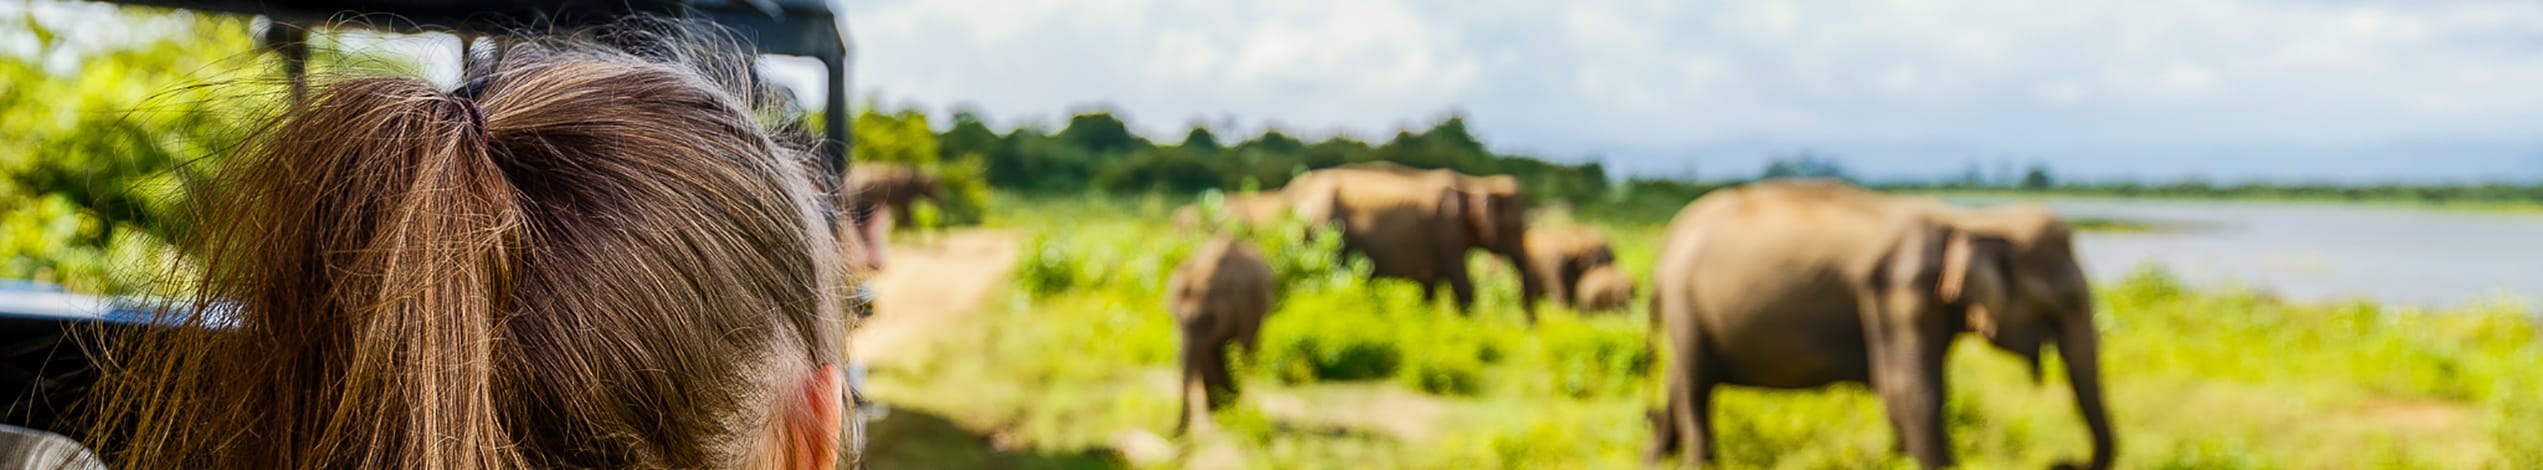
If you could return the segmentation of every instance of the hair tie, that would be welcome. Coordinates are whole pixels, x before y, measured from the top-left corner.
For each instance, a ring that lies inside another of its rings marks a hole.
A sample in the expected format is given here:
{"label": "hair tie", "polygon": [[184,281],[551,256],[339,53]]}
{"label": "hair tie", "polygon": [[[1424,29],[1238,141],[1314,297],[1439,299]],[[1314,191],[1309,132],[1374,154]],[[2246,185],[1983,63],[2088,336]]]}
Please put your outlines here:
{"label": "hair tie", "polygon": [[451,92],[451,96],[460,107],[465,119],[471,127],[481,136],[486,133],[486,119],[483,111],[477,102],[478,96],[482,93],[489,83],[488,77],[482,76],[471,80],[459,88]]}

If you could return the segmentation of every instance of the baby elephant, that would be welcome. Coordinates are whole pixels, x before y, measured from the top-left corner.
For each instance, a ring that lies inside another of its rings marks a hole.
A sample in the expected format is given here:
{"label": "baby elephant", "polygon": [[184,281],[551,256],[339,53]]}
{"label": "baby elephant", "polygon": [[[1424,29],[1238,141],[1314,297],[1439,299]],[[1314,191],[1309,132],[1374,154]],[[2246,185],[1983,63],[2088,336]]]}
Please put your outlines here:
{"label": "baby elephant", "polygon": [[[1603,267],[1612,272],[1615,257],[1606,237],[1596,230],[1576,228],[1532,229],[1526,233],[1525,243],[1529,259],[1526,275],[1538,280],[1537,284],[1547,289],[1546,297],[1584,311],[1621,310],[1632,295],[1632,282],[1620,271],[1604,275],[1607,279],[1590,279],[1590,273]],[[1622,288],[1621,298],[1607,299],[1598,297],[1618,297],[1617,288]]]}
{"label": "baby elephant", "polygon": [[1575,308],[1587,312],[1607,312],[1622,311],[1628,309],[1635,294],[1634,281],[1620,269],[1611,264],[1594,267],[1582,274],[1573,290],[1575,301]]}
{"label": "baby elephant", "polygon": [[[1206,423],[1208,410],[1223,402],[1212,399],[1233,396],[1237,390],[1226,362],[1227,346],[1235,341],[1249,354],[1255,349],[1260,326],[1271,307],[1275,279],[1258,248],[1231,238],[1218,237],[1195,249],[1168,280],[1168,307],[1180,324],[1182,337],[1182,411],[1176,427],[1179,434],[1188,428],[1196,418]],[[1201,409],[1195,409],[1194,402],[1202,402]]]}

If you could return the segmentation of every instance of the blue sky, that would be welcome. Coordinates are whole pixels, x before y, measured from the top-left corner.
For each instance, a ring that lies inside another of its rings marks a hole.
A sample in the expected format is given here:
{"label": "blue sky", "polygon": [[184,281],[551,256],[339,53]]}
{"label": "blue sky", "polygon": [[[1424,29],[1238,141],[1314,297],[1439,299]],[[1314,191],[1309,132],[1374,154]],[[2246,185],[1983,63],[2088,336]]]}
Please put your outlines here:
{"label": "blue sky", "polygon": [[1150,136],[1176,136],[1194,122],[1248,135],[1270,125],[1300,134],[1378,137],[1455,112],[1498,149],[1570,161],[1596,159],[1628,172],[1719,178],[1753,174],[1771,154],[1805,149],[1834,156],[1874,177],[1929,177],[2040,161],[2077,178],[2336,180],[2543,180],[2543,3],[2439,0],[2415,2],[2202,0],[2047,2],[2000,0],[1466,2],[1417,0],[1306,0],[1271,2],[1176,2],[1161,0],[848,0],[859,93],[944,114],[957,105],[984,111],[996,126],[1059,122],[1069,112],[1101,107],[1122,111]]}

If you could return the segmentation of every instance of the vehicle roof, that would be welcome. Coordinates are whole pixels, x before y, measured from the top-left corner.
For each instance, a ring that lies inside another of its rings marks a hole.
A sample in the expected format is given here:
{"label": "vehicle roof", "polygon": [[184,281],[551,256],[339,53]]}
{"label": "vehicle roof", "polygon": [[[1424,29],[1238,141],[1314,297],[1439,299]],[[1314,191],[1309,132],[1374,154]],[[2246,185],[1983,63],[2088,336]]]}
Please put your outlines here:
{"label": "vehicle roof", "polygon": [[[543,31],[609,23],[635,14],[704,19],[722,26],[762,54],[806,56],[822,60],[827,72],[826,99],[819,106],[828,116],[849,116],[847,101],[850,47],[838,14],[826,0],[96,0],[101,2],[264,16],[280,23],[382,29],[401,32],[443,31],[496,34]],[[847,170],[847,154],[853,138],[845,119],[824,120],[824,176],[836,187]]]}
{"label": "vehicle roof", "polygon": [[115,323],[149,323],[154,316],[151,311],[141,307],[140,302],[64,292],[57,287],[44,284],[16,281],[0,282],[0,318],[82,322],[89,321],[101,321]]}
{"label": "vehicle roof", "polygon": [[704,17],[729,28],[753,42],[763,53],[836,59],[846,54],[844,35],[840,32],[835,11],[823,0],[292,0],[100,0],[112,3],[259,15],[290,23],[320,23],[335,20],[358,20],[350,24],[407,32],[433,30],[493,33],[571,27],[601,23],[638,13],[686,17]]}

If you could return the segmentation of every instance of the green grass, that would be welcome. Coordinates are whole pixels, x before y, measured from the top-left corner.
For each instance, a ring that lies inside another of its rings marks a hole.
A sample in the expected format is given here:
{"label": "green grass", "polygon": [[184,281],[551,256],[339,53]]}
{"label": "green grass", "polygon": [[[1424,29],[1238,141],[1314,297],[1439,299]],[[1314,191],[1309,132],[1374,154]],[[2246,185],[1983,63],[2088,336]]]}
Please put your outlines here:
{"label": "green grass", "polygon": [[[1331,249],[1258,236],[1286,279],[1281,302],[1266,324],[1261,354],[1241,361],[1242,398],[1217,416],[1219,431],[1174,437],[1176,331],[1158,296],[1168,271],[1198,238],[1174,234],[1164,221],[1179,201],[1160,198],[998,201],[988,224],[1032,231],[1010,294],[933,344],[929,360],[875,374],[873,397],[962,431],[892,436],[878,427],[883,463],[993,462],[1006,467],[1234,466],[1256,468],[1633,468],[1649,438],[1643,413],[1659,400],[1653,358],[1644,350],[1645,312],[1586,316],[1552,307],[1533,328],[1520,317],[1509,270],[1478,256],[1480,303],[1472,317],[1421,301],[1418,289],[1398,282],[1359,282],[1362,266],[1310,262]],[[2503,304],[2437,312],[2362,303],[2288,304],[2240,290],[2187,285],[2151,266],[2125,279],[2102,279],[2097,290],[2111,407],[2122,441],[2121,465],[2133,468],[2533,468],[2543,463],[2543,353],[2525,306]],[[1879,402],[1859,385],[1801,392],[1728,388],[1717,399],[1718,454],[1732,468],[1898,468]],[[2053,359],[2044,384],[2034,384],[2026,367],[1976,341],[1962,341],[1950,361],[1952,390],[1947,412],[1958,454],[1970,468],[2032,468],[2085,457],[2087,439]],[[1647,275],[1662,228],[1655,224],[1606,225],[1627,271]],[[1114,455],[1114,442],[1140,431],[1168,437],[1175,450],[1162,462]],[[909,443],[941,438],[988,443],[933,447]]]}

